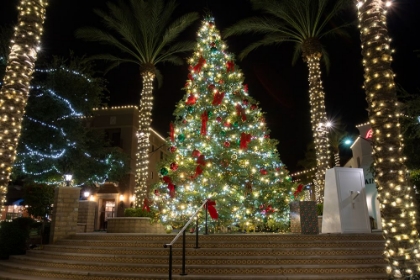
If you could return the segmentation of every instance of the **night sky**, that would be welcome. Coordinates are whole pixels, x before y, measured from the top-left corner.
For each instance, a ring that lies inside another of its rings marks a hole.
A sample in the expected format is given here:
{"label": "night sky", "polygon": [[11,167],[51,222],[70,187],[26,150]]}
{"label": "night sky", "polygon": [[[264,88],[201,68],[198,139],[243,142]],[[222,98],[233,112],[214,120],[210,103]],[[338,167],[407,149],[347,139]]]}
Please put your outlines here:
{"label": "night sky", "polygon": [[[300,169],[295,165],[299,159],[303,159],[306,148],[311,140],[307,70],[306,66],[300,59],[295,66],[291,65],[293,48],[289,43],[278,46],[266,47],[253,52],[242,61],[235,61],[244,74],[245,80],[249,87],[249,94],[260,102],[260,106],[266,114],[267,125],[271,132],[271,137],[279,141],[278,149],[281,159],[292,173]],[[323,42],[330,54],[331,65],[329,74],[322,72],[326,97],[326,109],[328,118],[340,118],[346,124],[349,132],[355,132],[355,125],[366,122],[367,118],[365,95],[362,89],[363,77],[360,50],[359,32],[356,27],[348,29],[351,38],[338,38]],[[74,38],[74,31],[79,27],[97,24],[99,20],[93,12],[93,8],[105,8],[105,0],[51,0],[48,8],[42,43],[42,51],[44,56],[58,55],[67,56],[72,49],[77,55],[102,53],[95,43],[87,43]],[[420,50],[420,0],[395,0],[388,16],[388,28],[393,41],[391,45],[396,51],[394,57],[393,68],[396,75],[396,82],[408,90],[413,92],[420,87],[420,60],[413,51]],[[166,137],[169,130],[169,123],[172,119],[175,106],[185,93],[180,89],[184,86],[188,73],[187,66],[157,65],[163,75],[163,86],[155,92],[152,127]],[[190,11],[196,11],[202,14],[208,10],[214,15],[217,29],[222,30],[238,20],[252,15],[251,5],[245,0],[179,0],[179,7],[177,11],[181,14]],[[109,82],[110,100],[109,105],[139,105],[141,80],[137,66],[127,64],[109,72],[105,77]],[[0,25],[13,24],[17,17],[16,9],[18,0],[1,0],[0,5]],[[249,43],[257,38],[249,36],[227,38],[228,51],[236,55]],[[195,40],[200,21],[183,34],[183,38]],[[349,21],[357,20],[355,7],[343,15],[343,19]]]}

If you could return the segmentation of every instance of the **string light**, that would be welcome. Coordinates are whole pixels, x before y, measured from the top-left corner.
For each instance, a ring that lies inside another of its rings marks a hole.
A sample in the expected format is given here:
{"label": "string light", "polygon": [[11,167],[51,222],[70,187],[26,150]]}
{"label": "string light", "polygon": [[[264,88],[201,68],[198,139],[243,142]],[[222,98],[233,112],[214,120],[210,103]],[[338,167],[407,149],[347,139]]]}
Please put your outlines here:
{"label": "string light", "polygon": [[233,55],[225,51],[226,46],[223,42],[212,18],[208,17],[203,22],[197,35],[198,41],[196,49],[189,60],[190,68],[189,78],[184,86],[185,96],[177,105],[174,113],[176,117],[173,123],[173,135],[166,140],[171,152],[160,164],[160,173],[162,181],[155,185],[149,196],[154,201],[153,205],[160,213],[163,224],[177,224],[194,212],[204,199],[210,198],[216,202],[216,207],[219,214],[218,224],[225,226],[236,226],[248,229],[258,226],[273,227],[280,224],[288,226],[288,204],[293,184],[286,168],[280,160],[276,147],[277,141],[269,137],[269,132],[262,112],[244,84],[244,78],[234,61]]}
{"label": "string light", "polygon": [[418,261],[418,233],[416,227],[416,207],[414,197],[414,189],[408,186],[405,178],[406,170],[402,153],[402,139],[400,129],[396,90],[391,65],[393,52],[390,48],[391,40],[388,35],[386,20],[387,9],[390,5],[390,1],[386,2],[382,0],[357,0],[360,35],[362,44],[363,64],[365,75],[364,87],[369,107],[369,121],[373,132],[371,137],[373,152],[375,175],[375,181],[378,191],[378,198],[381,209],[383,234],[386,242],[384,255],[389,264],[386,270],[392,279],[407,279],[415,277],[414,271],[419,271]]}
{"label": "string light", "polygon": [[0,112],[1,116],[0,145],[0,206],[1,204],[0,218],[5,209],[6,196],[9,179],[16,156],[16,149],[20,135],[22,118],[24,113],[30,89],[29,85],[32,78],[35,63],[39,49],[40,41],[43,31],[43,26],[45,18],[46,7],[48,4],[48,0],[21,0],[18,8],[18,23],[15,27],[15,31],[11,42],[10,53],[7,64],[2,88],[0,91]]}

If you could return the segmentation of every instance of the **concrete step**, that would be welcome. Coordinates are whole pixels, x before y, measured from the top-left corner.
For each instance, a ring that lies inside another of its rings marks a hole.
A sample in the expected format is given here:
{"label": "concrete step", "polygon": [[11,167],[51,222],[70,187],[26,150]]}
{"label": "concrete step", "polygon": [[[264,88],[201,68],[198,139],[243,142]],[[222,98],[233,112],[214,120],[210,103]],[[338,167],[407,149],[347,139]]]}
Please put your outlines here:
{"label": "concrete step", "polygon": [[[252,263],[257,264],[281,265],[288,264],[293,264],[297,262],[304,264],[366,264],[370,263],[375,264],[385,264],[384,259],[376,254],[372,255],[332,256],[314,255],[305,256],[281,256],[270,256],[260,255],[258,258],[240,255],[236,256],[218,256],[216,260],[213,256],[188,256],[186,259],[186,265],[193,264],[200,265],[210,263],[214,265],[243,265]],[[40,250],[29,250],[25,256],[12,256],[12,258],[21,258],[30,257],[39,259],[72,260],[84,260],[113,263],[139,263],[168,264],[168,255],[123,255],[101,254],[90,254],[68,253]],[[180,254],[173,255],[173,264],[181,264],[182,258]]]}
{"label": "concrete step", "polygon": [[[317,235],[279,234],[226,234],[226,235],[199,235],[199,249],[195,249],[195,236],[187,236],[185,276],[179,276],[182,272],[182,251],[180,240],[173,248],[173,264],[172,279],[198,279],[203,280],[222,279],[326,279],[388,279],[385,270],[386,263],[383,258],[384,241],[381,234],[347,234]],[[169,249],[162,247],[173,239],[174,235],[120,234],[92,233],[94,234],[78,234],[71,238],[62,240],[52,245],[46,245],[35,250],[29,250],[26,255],[13,256],[7,261],[0,261],[0,279],[17,279],[28,280],[32,277],[37,280],[42,279],[113,280],[168,279]]]}
{"label": "concrete step", "polygon": [[[220,267],[219,273],[211,275],[206,270],[196,274],[194,267],[186,269],[187,276],[180,276],[182,271],[181,267],[173,267],[172,279],[198,279],[202,280],[209,279],[282,279],[363,279],[387,279],[382,268],[378,267],[375,272],[370,268],[359,266],[356,268],[345,268],[346,273],[343,273],[343,268],[337,267],[331,267],[320,270],[319,268],[307,269],[309,268],[300,268],[306,271],[305,273],[296,274],[293,270],[281,268],[274,268],[270,267],[258,268],[251,267],[243,272],[233,268]],[[47,268],[35,267],[12,263],[8,263],[8,265],[3,265],[0,274],[0,280],[3,272],[13,272],[25,275],[30,275],[36,277],[44,277],[44,279],[77,279],[112,280],[162,279],[168,279],[168,270],[164,271],[154,271],[149,274],[128,272],[100,271],[87,271],[58,268]]]}

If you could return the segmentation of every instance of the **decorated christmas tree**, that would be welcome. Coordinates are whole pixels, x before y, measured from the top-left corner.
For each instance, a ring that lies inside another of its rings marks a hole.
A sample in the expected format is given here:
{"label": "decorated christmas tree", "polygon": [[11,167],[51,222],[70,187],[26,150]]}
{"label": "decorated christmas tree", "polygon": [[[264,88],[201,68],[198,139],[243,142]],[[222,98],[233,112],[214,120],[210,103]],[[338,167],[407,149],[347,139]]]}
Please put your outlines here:
{"label": "decorated christmas tree", "polygon": [[160,169],[161,183],[154,186],[144,204],[145,208],[153,207],[159,212],[163,224],[182,226],[206,199],[210,199],[212,205],[208,207],[213,220],[220,226],[235,226],[245,229],[276,230],[288,224],[288,200],[294,185],[290,180],[287,169],[280,160],[276,146],[278,142],[271,138],[258,102],[248,94],[248,88],[244,81],[243,75],[235,63],[233,55],[225,51],[227,46],[222,40],[212,17],[206,16],[198,33],[198,41],[193,56],[189,59],[190,71],[185,87],[186,94],[176,107],[174,114],[176,118],[170,125],[170,135],[167,140],[171,155],[161,163]]}

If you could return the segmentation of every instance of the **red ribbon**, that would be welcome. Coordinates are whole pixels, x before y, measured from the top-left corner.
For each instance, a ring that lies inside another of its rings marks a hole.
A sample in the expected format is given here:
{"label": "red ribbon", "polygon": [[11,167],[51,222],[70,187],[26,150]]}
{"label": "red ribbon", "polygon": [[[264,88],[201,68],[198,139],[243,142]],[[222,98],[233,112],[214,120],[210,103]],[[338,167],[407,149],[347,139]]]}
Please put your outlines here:
{"label": "red ribbon", "polygon": [[171,178],[169,176],[165,176],[162,178],[164,182],[168,184],[169,193],[172,198],[175,196],[175,186],[172,182]]}
{"label": "red ribbon", "polygon": [[233,72],[234,70],[234,63],[233,61],[229,61],[226,63],[227,71],[228,72]]}
{"label": "red ribbon", "polygon": [[188,105],[194,105],[196,102],[196,98],[195,96],[191,94],[191,95],[188,96],[186,103]]}
{"label": "red ribbon", "polygon": [[175,141],[174,134],[174,125],[172,121],[170,124],[170,138],[173,143]]}
{"label": "red ribbon", "polygon": [[205,157],[204,155],[200,155],[197,160],[196,163],[198,163],[200,165],[205,166],[206,162],[205,161]]}
{"label": "red ribbon", "polygon": [[204,65],[206,61],[202,56],[199,59],[198,63],[193,67],[194,72],[199,73],[201,72],[201,70]]}
{"label": "red ribbon", "polygon": [[304,186],[302,185],[304,184],[299,184],[293,195],[294,195],[295,198],[298,194],[299,195],[300,192],[302,192]]}
{"label": "red ribbon", "polygon": [[213,207],[217,204],[216,203],[215,201],[208,200],[206,204],[206,207],[212,219],[218,219],[218,213],[215,207]]}
{"label": "red ribbon", "polygon": [[236,106],[236,111],[238,116],[241,116],[242,121],[246,121],[247,117],[246,116],[245,109],[238,103]]}
{"label": "red ribbon", "polygon": [[145,198],[143,202],[143,210],[147,210],[145,211],[150,212],[149,202],[147,198]]}
{"label": "red ribbon", "polygon": [[244,84],[244,91],[247,92],[248,92],[248,85],[246,84]]}
{"label": "red ribbon", "polygon": [[242,132],[241,134],[240,145],[240,149],[247,149],[248,145],[248,144],[251,140],[251,134],[249,134]]}
{"label": "red ribbon", "polygon": [[216,92],[214,95],[214,96],[213,100],[212,105],[220,105],[225,95],[225,92],[220,92],[222,93]]}
{"label": "red ribbon", "polygon": [[203,111],[205,112],[201,115],[202,126],[201,127],[201,135],[206,135],[207,133],[207,126],[208,116],[207,111]]}
{"label": "red ribbon", "polygon": [[195,178],[200,175],[202,174],[203,170],[201,166],[202,165],[197,165],[195,172],[194,178]]}

